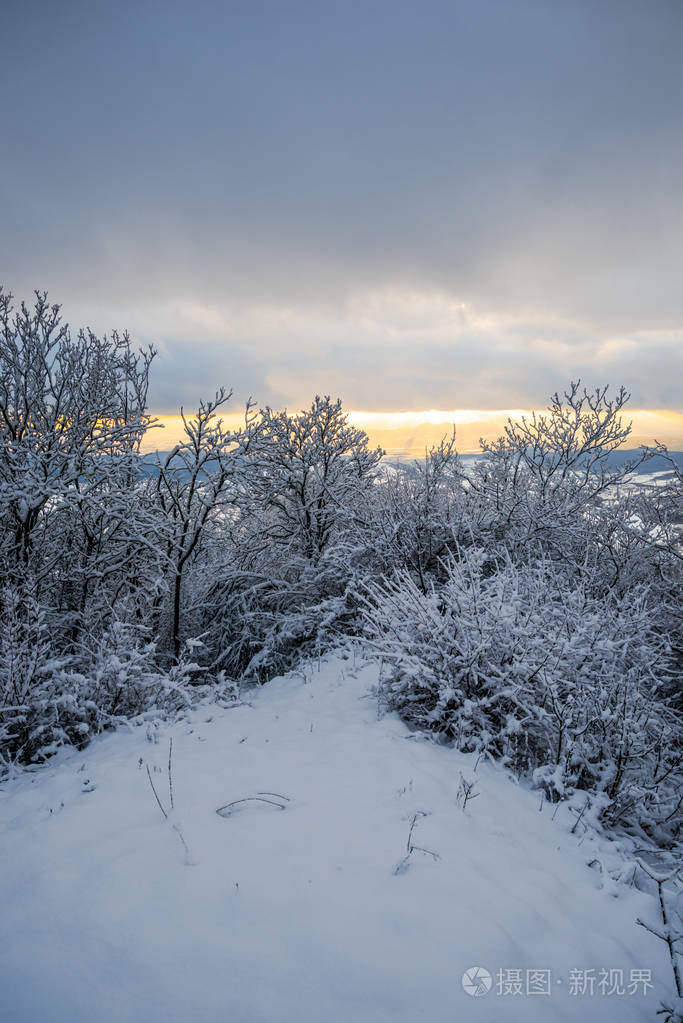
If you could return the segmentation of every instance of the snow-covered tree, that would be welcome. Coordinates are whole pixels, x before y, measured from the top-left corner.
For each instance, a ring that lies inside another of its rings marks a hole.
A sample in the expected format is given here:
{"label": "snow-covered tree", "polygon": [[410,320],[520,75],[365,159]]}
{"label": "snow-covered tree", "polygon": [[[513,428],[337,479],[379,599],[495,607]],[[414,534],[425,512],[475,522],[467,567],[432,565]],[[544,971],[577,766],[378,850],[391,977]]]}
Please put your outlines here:
{"label": "snow-covered tree", "polygon": [[36,535],[51,509],[66,499],[79,500],[112,469],[111,463],[136,451],[149,422],[146,412],[148,373],[153,351],[134,353],[128,334],[99,338],[89,331],[80,331],[75,338],[61,320],[59,306],[48,304],[46,295],[37,293],[33,310],[24,305],[14,313],[11,296],[0,290],[0,487],[11,543],[9,554],[13,564],[30,563]]}
{"label": "snow-covered tree", "polygon": [[427,591],[432,580],[441,575],[441,562],[452,550],[464,506],[460,498],[462,466],[457,454],[454,435],[428,451],[423,460],[403,465],[385,465],[375,487],[356,514],[361,518],[366,554],[365,575],[387,574],[400,569],[407,569],[423,591]]}
{"label": "snow-covered tree", "polygon": [[[200,544],[211,525],[238,499],[240,489],[239,476],[244,476],[245,456],[250,444],[253,422],[248,405],[244,430],[232,431],[225,429],[219,412],[232,396],[221,388],[212,400],[201,403],[195,415],[190,417],[181,409],[185,437],[162,459],[158,459],[154,465],[155,479],[153,495],[161,513],[158,520],[158,540],[164,552],[170,602],[170,642],[174,658],[178,659],[181,646],[181,616],[184,579],[189,562],[200,554]],[[161,595],[156,600],[156,623],[158,628],[162,602]]]}
{"label": "snow-covered tree", "polygon": [[380,449],[370,450],[366,433],[349,424],[340,400],[316,396],[310,408],[295,414],[268,408],[261,409],[256,452],[258,470],[251,482],[251,491],[259,510],[267,513],[266,526],[270,540],[294,557],[317,565],[353,520],[356,507],[375,478],[375,471],[381,457]]}
{"label": "snow-covered tree", "polygon": [[617,464],[611,456],[628,440],[632,426],[621,418],[629,396],[623,387],[611,398],[608,388],[599,388],[591,392],[576,382],[561,396],[555,392],[545,413],[508,421],[503,436],[493,443],[481,441],[482,457],[467,476],[467,496],[473,533],[493,544],[502,543],[508,551],[517,549],[525,554],[532,547],[541,545],[547,554],[574,566],[582,563],[588,538],[594,528],[590,518],[631,479],[634,472],[648,456],[648,451],[639,452]]}
{"label": "snow-covered tree", "polygon": [[223,531],[221,568],[216,572],[211,592],[206,594],[207,625],[220,667],[234,674],[243,671],[262,679],[290,664],[299,653],[321,643],[322,637],[342,626],[348,611],[344,594],[363,546],[362,525],[365,505],[374,487],[381,450],[371,450],[365,433],[350,425],[339,400],[316,397],[310,408],[297,414],[261,409],[247,457],[248,471],[239,504],[239,514]]}
{"label": "snow-covered tree", "polygon": [[[151,500],[141,470],[140,443],[152,422],[146,408],[149,370],[154,351],[135,351],[127,333],[100,338],[87,329],[73,334],[44,294],[37,293],[32,308],[24,304],[15,312],[11,297],[0,289],[0,537],[3,555],[0,568],[0,755],[39,760],[65,741],[82,742],[90,733],[114,718],[146,709],[161,696],[170,675],[158,669],[155,638],[148,635],[156,591],[170,560],[160,540],[158,504]],[[98,665],[120,663],[120,690],[117,712]]]}
{"label": "snow-covered tree", "polygon": [[49,611],[54,644],[76,643],[91,598],[101,601],[103,587],[124,584],[142,531],[131,529],[135,514],[131,499],[141,438],[151,422],[146,413],[148,374],[154,351],[135,352],[127,334],[98,338],[90,331],[80,331],[75,337],[61,320],[59,306],[48,304],[46,295],[37,293],[33,309],[23,304],[15,313],[10,296],[0,289],[0,526],[5,556],[0,570],[12,585],[20,584]]}

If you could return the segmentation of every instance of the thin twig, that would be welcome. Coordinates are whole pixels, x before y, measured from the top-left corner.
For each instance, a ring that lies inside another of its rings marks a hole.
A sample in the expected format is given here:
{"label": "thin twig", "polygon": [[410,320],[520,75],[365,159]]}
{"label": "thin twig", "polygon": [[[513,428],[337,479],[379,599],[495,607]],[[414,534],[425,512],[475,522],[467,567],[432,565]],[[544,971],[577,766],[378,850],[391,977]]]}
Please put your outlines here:
{"label": "thin twig", "polygon": [[679,879],[680,868],[667,876],[655,875],[640,859],[636,859],[638,864],[647,876],[657,884],[659,908],[663,926],[662,932],[638,917],[636,923],[667,944],[678,999],[683,998],[683,979],[677,957],[683,954],[675,948],[676,944],[683,939],[683,932],[676,934],[668,913],[664,896],[664,883]]}
{"label": "thin twig", "polygon": [[191,861],[192,858],[190,850],[185,840],[180,827],[177,823],[172,824],[173,829],[177,834],[185,850],[186,854],[187,862]]}
{"label": "thin twig", "polygon": [[572,834],[576,833],[576,830],[585,812],[589,805],[589,798],[587,798],[585,803],[574,824],[571,830]]}
{"label": "thin twig", "polygon": [[[286,804],[263,796],[249,796],[231,802],[217,809],[216,812],[219,816],[228,817],[241,808],[241,804],[252,802],[256,802],[274,806],[280,810],[286,810]],[[288,802],[287,797],[277,797],[284,799]]]}
{"label": "thin twig", "polygon": [[427,812],[421,811],[416,811],[412,817],[406,847],[406,853],[394,869],[393,874],[397,875],[405,872],[408,868],[411,856],[416,851],[423,853],[431,857],[437,862],[441,858],[439,854],[423,847],[416,846],[412,842],[412,837],[417,821],[421,818],[428,816]]}
{"label": "thin twig", "polygon": [[412,835],[418,819],[419,819],[428,815],[422,811],[417,811],[412,818],[407,841],[406,849],[409,854],[413,849],[412,840]]}
{"label": "thin twig", "polygon": [[168,774],[169,787],[170,803],[171,809],[174,810],[174,797],[173,793],[172,770],[172,750],[173,740],[171,735],[169,742]]}
{"label": "thin twig", "polygon": [[165,819],[169,820],[168,819],[168,815],[161,802],[153,782],[149,768],[149,765],[146,765],[146,769],[148,778],[153,792],[157,802]]}

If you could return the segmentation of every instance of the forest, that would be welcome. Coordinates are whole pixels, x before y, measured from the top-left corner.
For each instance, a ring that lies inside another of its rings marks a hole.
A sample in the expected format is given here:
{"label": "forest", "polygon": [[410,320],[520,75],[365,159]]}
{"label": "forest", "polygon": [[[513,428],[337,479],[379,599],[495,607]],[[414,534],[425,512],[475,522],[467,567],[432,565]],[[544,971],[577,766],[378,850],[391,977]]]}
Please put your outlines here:
{"label": "forest", "polygon": [[[597,821],[669,850],[681,840],[683,727],[681,594],[683,475],[663,446],[630,450],[626,390],[573,384],[552,396],[545,411],[506,425],[504,434],[472,460],[458,455],[456,436],[447,437],[417,462],[392,464],[348,421],[340,400],[316,396],[309,407],[296,413],[246,403],[242,428],[228,431],[221,418],[232,393],[223,388],[183,417],[184,437],[172,450],[145,455],[156,424],[147,403],[155,350],[138,350],[127,333],[72,332],[45,293],[15,308],[11,295],[0,288],[0,773],[40,766],[64,745],[83,748],[98,732],[161,715],[171,717],[206,696],[227,705],[244,691],[354,640],[381,665],[378,707],[397,712],[416,732],[501,763],[556,802],[584,790]],[[646,475],[654,457],[667,471]]]}

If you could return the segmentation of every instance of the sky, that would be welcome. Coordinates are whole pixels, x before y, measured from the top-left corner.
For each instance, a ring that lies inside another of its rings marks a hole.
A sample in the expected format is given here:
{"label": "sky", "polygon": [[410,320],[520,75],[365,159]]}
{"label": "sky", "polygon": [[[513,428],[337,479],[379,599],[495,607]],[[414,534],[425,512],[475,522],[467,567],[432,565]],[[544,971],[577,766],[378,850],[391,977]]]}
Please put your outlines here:
{"label": "sky", "polygon": [[158,413],[190,408],[221,385],[233,388],[237,406],[251,394],[260,405],[304,407],[316,393],[339,395],[348,409],[377,411],[536,409],[578,376],[588,385],[627,385],[635,409],[683,411],[683,4],[678,0],[402,0],[157,2],[3,0],[0,57],[2,120],[0,282],[19,299],[46,289],[73,326],[128,329],[138,342],[157,346],[149,401]]}

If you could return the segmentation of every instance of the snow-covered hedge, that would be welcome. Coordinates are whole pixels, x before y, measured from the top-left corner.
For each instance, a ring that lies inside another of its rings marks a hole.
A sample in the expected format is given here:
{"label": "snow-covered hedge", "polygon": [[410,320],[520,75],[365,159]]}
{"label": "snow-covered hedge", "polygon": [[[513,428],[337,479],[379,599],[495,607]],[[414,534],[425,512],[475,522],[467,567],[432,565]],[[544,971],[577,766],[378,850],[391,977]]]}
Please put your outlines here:
{"label": "snow-covered hedge", "polygon": [[637,820],[660,835],[680,826],[676,808],[681,731],[674,714],[658,697],[670,687],[673,665],[666,636],[658,632],[657,609],[649,604],[647,588],[636,587],[621,595],[611,592],[596,598],[585,584],[569,581],[561,568],[546,560],[518,564],[507,558],[491,573],[489,554],[479,547],[461,548],[447,563],[445,582],[424,592],[411,575],[403,571],[384,583],[369,585],[365,616],[367,636],[384,664],[383,688],[387,703],[415,727],[433,732],[464,750],[482,751],[503,759],[514,771],[531,777],[556,798],[577,789],[601,794],[604,820],[631,822]]}

